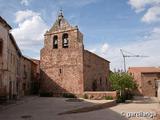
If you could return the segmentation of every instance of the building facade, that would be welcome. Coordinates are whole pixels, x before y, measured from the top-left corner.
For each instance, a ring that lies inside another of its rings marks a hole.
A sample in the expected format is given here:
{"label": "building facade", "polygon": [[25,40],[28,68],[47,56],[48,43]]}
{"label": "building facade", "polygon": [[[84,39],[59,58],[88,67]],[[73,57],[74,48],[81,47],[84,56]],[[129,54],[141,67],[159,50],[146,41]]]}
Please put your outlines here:
{"label": "building facade", "polygon": [[132,67],[128,69],[128,72],[132,74],[134,78],[134,79],[138,85],[138,91],[137,89],[136,94],[146,96],[158,96],[159,92],[158,94],[158,90],[160,87],[158,84],[158,82],[160,79],[160,68],[152,67]]}
{"label": "building facade", "polygon": [[30,93],[31,80],[32,74],[31,75],[32,70],[32,66],[34,63],[29,59],[23,56],[18,46],[17,45],[15,40],[10,31],[12,29],[6,21],[1,17],[0,18],[0,97],[5,97],[11,99],[17,98],[25,95]]}
{"label": "building facade", "polygon": [[32,60],[34,64],[33,63],[31,67],[32,67],[31,71],[32,69],[31,74],[32,78],[31,79],[31,94],[38,94],[39,93],[40,83],[40,60],[34,59],[30,59]]}
{"label": "building facade", "polygon": [[44,39],[44,46],[41,50],[40,60],[41,76],[41,90],[47,92],[53,92],[53,94],[70,93],[77,95],[82,95],[84,91],[103,91],[108,89],[109,64],[109,61],[106,60],[84,49],[83,40],[83,35],[79,30],[77,26],[74,27],[69,24],[61,12],[58,16],[56,21],[50,30],[46,32]]}

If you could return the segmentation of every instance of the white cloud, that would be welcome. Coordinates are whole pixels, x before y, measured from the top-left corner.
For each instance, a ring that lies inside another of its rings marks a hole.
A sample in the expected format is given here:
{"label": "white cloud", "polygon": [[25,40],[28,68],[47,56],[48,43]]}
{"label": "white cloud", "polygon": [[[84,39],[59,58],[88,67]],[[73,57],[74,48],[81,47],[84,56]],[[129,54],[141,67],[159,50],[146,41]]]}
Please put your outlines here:
{"label": "white cloud", "polygon": [[160,6],[155,6],[150,8],[149,8],[145,15],[143,16],[142,21],[148,23],[150,23],[160,21]]}
{"label": "white cloud", "polygon": [[22,0],[19,2],[23,5],[28,6],[29,4],[29,0]]}
{"label": "white cloud", "polygon": [[[122,49],[129,52],[135,54],[133,55],[138,55],[149,56],[147,57],[134,57],[126,58],[126,63],[127,67],[136,66],[160,66],[160,55],[159,53],[160,49],[159,44],[160,46],[160,28],[154,28],[149,34],[147,38],[147,40],[135,41],[132,42],[127,44],[119,45],[115,46],[109,45],[110,46],[107,51],[108,52],[102,53],[102,49],[97,49],[100,48],[101,48],[105,45],[103,44],[96,46],[98,47],[93,46],[94,50],[97,50],[93,52],[103,57],[111,62],[110,67],[111,65],[111,70],[114,70],[114,68],[119,69],[123,69],[123,59],[122,55],[120,51],[120,49]],[[130,55],[132,54],[125,53],[125,54]],[[105,44],[107,44],[106,42]],[[91,47],[90,49],[92,49]]]}
{"label": "white cloud", "polygon": [[48,27],[44,21],[41,17],[39,13],[34,12],[30,10],[26,10],[24,11],[20,11],[16,12],[15,17],[16,15],[16,22],[18,25],[17,27],[12,30],[12,32],[18,44],[22,50],[27,50],[39,53],[40,49],[40,48],[42,45],[43,36],[45,32],[48,28]]}
{"label": "white cloud", "polygon": [[[133,57],[127,58],[126,61],[127,67],[132,66],[160,66],[160,61],[159,63],[160,57],[160,53],[159,55],[160,47],[159,48],[160,40],[160,29],[159,27],[155,27],[152,31],[148,32],[148,35],[143,37],[141,41],[134,41],[128,44],[125,44],[121,46],[111,46],[111,50],[110,48],[108,54],[109,55],[103,56],[107,58],[111,61],[111,65],[112,69],[117,67],[121,69],[123,69],[123,58],[120,52],[120,49],[122,49],[132,53],[136,55],[145,55],[150,57],[137,57],[139,58]],[[142,14],[144,13],[143,17],[141,19],[142,22],[148,23],[159,22],[160,20],[160,0],[129,0],[129,2],[128,2],[135,11],[136,13],[138,12],[142,12]]]}
{"label": "white cloud", "polygon": [[[94,3],[99,1],[97,0],[82,0],[79,2],[78,2],[75,0],[57,0],[57,2],[61,5],[70,6],[74,7],[73,6],[77,7],[81,7]],[[67,3],[72,3],[70,4]]]}
{"label": "white cloud", "polygon": [[134,8],[136,12],[140,12],[144,10],[146,9],[144,8],[148,5],[154,6],[155,5],[160,4],[160,0],[129,0],[129,2],[128,3],[132,6],[133,10]]}
{"label": "white cloud", "polygon": [[23,11],[19,11],[15,13],[16,19],[17,24],[18,23],[23,22],[23,21],[31,18],[35,16],[40,16],[40,14],[32,11],[30,10],[27,10]]}
{"label": "white cloud", "polygon": [[154,28],[152,31],[153,35],[158,35],[160,38],[160,28],[156,27],[158,28]]}
{"label": "white cloud", "polygon": [[135,12],[139,12],[144,11],[144,15],[141,20],[143,22],[147,23],[151,23],[160,21],[160,0],[129,0],[128,2],[131,6],[134,10],[135,8]]}
{"label": "white cloud", "polygon": [[144,1],[146,0],[128,0],[130,1],[128,2],[132,7],[132,8],[136,10],[136,12],[138,12],[143,11],[146,4],[146,1],[148,1],[148,0]]}
{"label": "white cloud", "polygon": [[101,53],[104,54],[108,51],[109,45],[106,43],[104,43],[101,48]]}

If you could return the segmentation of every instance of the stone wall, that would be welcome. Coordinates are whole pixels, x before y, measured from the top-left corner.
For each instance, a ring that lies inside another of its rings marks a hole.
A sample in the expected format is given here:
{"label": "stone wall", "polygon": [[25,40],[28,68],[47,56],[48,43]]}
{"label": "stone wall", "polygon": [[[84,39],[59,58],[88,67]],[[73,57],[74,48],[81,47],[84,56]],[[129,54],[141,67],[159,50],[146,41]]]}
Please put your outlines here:
{"label": "stone wall", "polygon": [[7,69],[7,63],[3,61],[7,61],[7,56],[5,56],[7,53],[7,48],[6,50],[7,46],[7,43],[9,39],[9,34],[8,36],[9,30],[9,29],[4,27],[4,26],[1,22],[0,25],[0,38],[2,41],[3,46],[2,44],[3,47],[1,59],[1,64],[0,62],[1,65],[0,65],[2,69],[2,65],[3,63],[3,69]]}
{"label": "stone wall", "polygon": [[158,79],[157,74],[158,73],[149,73],[145,74],[145,73],[141,75],[142,77],[142,92],[144,96],[156,96],[156,80]]}
{"label": "stone wall", "polygon": [[7,53],[8,55],[7,48],[7,43],[9,39],[8,33],[9,31],[9,29],[4,27],[4,23],[3,25],[0,21],[0,40],[1,38],[3,48],[2,49],[2,53],[0,59],[0,75],[1,73],[0,81],[1,85],[0,83],[1,90],[2,88],[6,88],[6,87],[8,83],[7,84],[8,80],[7,82],[8,77],[6,76],[7,72],[2,70],[7,70],[7,61],[6,63],[7,59]]}
{"label": "stone wall", "polygon": [[112,97],[114,99],[118,98],[117,97],[117,92],[115,91],[95,91],[93,92],[89,91],[85,91],[84,94],[84,96],[88,97],[88,99],[106,99],[108,97]]}
{"label": "stone wall", "polygon": [[139,67],[135,68],[133,67],[134,68],[129,68],[128,73],[129,73],[134,77],[134,81],[137,83],[138,87],[138,89],[133,92],[137,95],[148,96],[157,96],[158,88],[157,86],[156,88],[156,81],[160,79],[160,72],[159,68],[149,67],[141,67],[137,68]]}
{"label": "stone wall", "polygon": [[109,89],[109,84],[108,80],[109,74],[109,61],[106,60],[86,50],[84,50],[84,91],[104,91]]}
{"label": "stone wall", "polygon": [[9,38],[7,44],[8,45],[6,49],[7,49],[7,54],[6,52],[7,57],[7,61],[6,62],[7,66],[7,70],[4,72],[6,72],[7,82],[7,92],[9,93],[9,97],[11,98],[17,95],[18,94],[17,91],[18,93],[17,88],[17,78],[20,73],[21,72],[17,70],[20,69],[20,65],[19,67],[20,63],[19,65],[20,57],[18,53],[17,55],[17,51],[15,47],[15,46],[12,41],[13,38],[12,38],[11,34],[7,34],[9,35]]}
{"label": "stone wall", "polygon": [[7,27],[6,28],[4,24],[0,23],[0,40],[1,38],[3,48],[2,49],[2,53],[0,62],[1,66],[0,64],[1,80],[0,79],[1,83],[1,89],[7,89],[3,91],[6,91],[6,95],[11,98],[13,96],[17,94],[16,88],[17,72],[18,72],[17,70],[18,68],[16,67],[19,67],[17,63],[20,59],[20,57],[15,46],[13,39],[13,37],[10,33],[9,30],[11,29]]}
{"label": "stone wall", "polygon": [[134,80],[136,83],[138,85],[136,90],[134,90],[134,94],[137,95],[141,95],[139,96],[143,95],[142,86],[143,85],[142,82],[141,73],[139,72],[135,72],[132,74],[134,78]]}
{"label": "stone wall", "polygon": [[[57,18],[56,22],[54,24],[49,31],[46,32],[44,40],[44,46],[41,50],[40,69],[41,67],[41,91],[44,92],[53,92],[54,94],[61,93],[66,93],[64,92],[72,93],[78,95],[82,95],[85,90],[91,90],[92,92],[94,84],[96,87],[95,91],[96,90],[107,90],[108,83],[109,67],[109,62],[98,56],[88,51],[84,50],[83,41],[83,36],[81,32],[79,30],[77,26],[73,27],[68,23],[61,13]],[[64,48],[63,35],[67,34],[68,47]],[[56,47],[53,46],[55,46],[54,42],[54,38],[56,38]]]}
{"label": "stone wall", "polygon": [[31,87],[31,83],[32,73],[32,63],[33,65],[32,61],[25,57],[21,57],[20,70],[21,72],[20,73],[19,88],[19,92],[21,93],[18,93],[22,96],[30,94],[31,90],[30,92]]}
{"label": "stone wall", "polygon": [[[80,38],[78,29],[72,29],[70,30],[66,30],[65,32],[61,32],[47,33],[45,36],[45,40],[44,47],[41,51],[41,61],[40,65],[41,69],[41,88],[50,92],[59,93],[67,92],[77,94],[81,94],[83,91],[83,44],[81,38]],[[67,33],[69,37],[69,47],[67,48],[63,48],[62,45],[62,37],[63,33]],[[53,49],[53,39],[54,35],[57,35],[58,37],[58,47],[57,49]]]}
{"label": "stone wall", "polygon": [[40,60],[32,59],[31,59],[34,64],[32,64],[31,68],[32,66],[32,70],[31,75],[32,75],[31,80],[31,94],[38,94],[39,93],[40,85]]}
{"label": "stone wall", "polygon": [[22,96],[30,93],[30,84],[32,73],[31,75],[32,67],[31,69],[32,64],[34,64],[31,60],[27,58],[22,55],[20,50],[16,43],[15,39],[14,38],[10,32],[11,28],[4,19],[0,17],[0,40],[2,43],[2,53],[0,56],[0,89],[6,92],[5,95],[6,93],[7,98],[11,98],[10,99]]}

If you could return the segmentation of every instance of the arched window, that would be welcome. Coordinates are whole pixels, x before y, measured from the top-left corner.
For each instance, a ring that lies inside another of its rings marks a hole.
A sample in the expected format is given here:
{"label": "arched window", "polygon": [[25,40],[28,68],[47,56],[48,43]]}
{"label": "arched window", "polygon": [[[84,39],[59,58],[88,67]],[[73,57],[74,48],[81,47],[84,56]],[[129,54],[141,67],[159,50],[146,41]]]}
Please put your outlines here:
{"label": "arched window", "polygon": [[62,40],[63,40],[62,44],[63,48],[68,48],[68,34],[66,32],[64,35],[63,33]]}
{"label": "arched window", "polygon": [[54,36],[53,39],[53,48],[56,48],[54,49],[58,48],[58,36]]}

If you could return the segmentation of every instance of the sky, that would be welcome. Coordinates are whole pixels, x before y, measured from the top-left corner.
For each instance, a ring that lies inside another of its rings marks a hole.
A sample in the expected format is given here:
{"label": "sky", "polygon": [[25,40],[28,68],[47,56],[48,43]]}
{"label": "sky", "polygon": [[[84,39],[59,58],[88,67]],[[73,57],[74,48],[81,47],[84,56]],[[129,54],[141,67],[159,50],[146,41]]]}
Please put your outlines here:
{"label": "sky", "polygon": [[119,69],[123,69],[123,58],[120,49],[128,52],[123,53],[126,55],[142,55],[148,57],[134,57],[126,58],[126,63],[127,67],[140,66],[153,66],[160,67],[160,0],[0,0],[0,14],[12,27],[11,33],[12,33],[16,40],[18,45],[22,51],[22,53],[26,56],[39,59],[40,57],[40,49],[43,47],[44,33],[51,28],[54,23],[56,19],[60,9],[62,9],[65,17],[71,25],[76,26],[77,24],[84,37],[84,43],[85,49],[87,49],[110,61],[110,65],[112,70]]}

